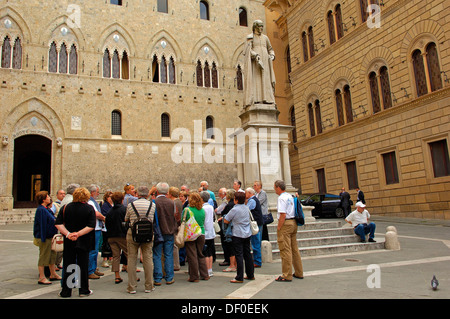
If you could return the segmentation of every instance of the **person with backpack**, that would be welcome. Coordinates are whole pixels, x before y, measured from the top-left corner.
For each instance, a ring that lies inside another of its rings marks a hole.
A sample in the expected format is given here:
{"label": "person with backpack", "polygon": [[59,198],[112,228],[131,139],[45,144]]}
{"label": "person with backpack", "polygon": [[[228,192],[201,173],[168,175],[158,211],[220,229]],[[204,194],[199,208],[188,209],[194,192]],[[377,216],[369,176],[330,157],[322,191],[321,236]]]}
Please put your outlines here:
{"label": "person with backpack", "polygon": [[154,237],[153,226],[156,206],[153,202],[146,199],[149,194],[149,189],[145,186],[140,186],[137,190],[138,199],[128,204],[125,218],[125,222],[129,224],[129,228],[126,237],[127,241],[128,261],[127,272],[128,270],[128,283],[127,292],[131,294],[135,294],[137,285],[137,272],[136,272],[138,253],[139,249],[141,249],[145,279],[145,292],[148,293],[154,290],[153,279],[153,241]]}

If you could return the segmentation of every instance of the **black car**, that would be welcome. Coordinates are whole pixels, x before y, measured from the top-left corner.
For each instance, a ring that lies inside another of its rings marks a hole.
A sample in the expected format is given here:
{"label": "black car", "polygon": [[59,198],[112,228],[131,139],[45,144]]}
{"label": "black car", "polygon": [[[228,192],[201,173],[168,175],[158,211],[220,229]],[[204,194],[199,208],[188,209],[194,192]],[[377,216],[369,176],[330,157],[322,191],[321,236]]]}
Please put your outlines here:
{"label": "black car", "polygon": [[340,199],[339,195],[337,195],[326,193],[316,193],[314,194],[299,194],[299,199],[303,206],[314,206],[314,209],[312,211],[312,216],[317,217],[331,217],[344,218],[344,212],[342,208],[340,203]]}

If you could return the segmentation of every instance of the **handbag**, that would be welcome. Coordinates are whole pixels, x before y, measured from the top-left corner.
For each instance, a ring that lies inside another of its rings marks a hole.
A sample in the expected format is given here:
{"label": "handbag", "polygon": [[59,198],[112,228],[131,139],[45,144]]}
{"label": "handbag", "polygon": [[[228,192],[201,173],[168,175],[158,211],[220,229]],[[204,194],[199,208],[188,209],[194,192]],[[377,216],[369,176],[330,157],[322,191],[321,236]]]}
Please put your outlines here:
{"label": "handbag", "polygon": [[181,225],[179,226],[177,234],[175,236],[175,245],[179,248],[183,248],[185,243],[184,240],[184,232],[186,220],[186,213],[185,216],[184,220],[181,221]]}
{"label": "handbag", "polygon": [[253,217],[250,210],[249,209],[250,218],[251,222],[250,220],[250,226],[252,234],[253,235],[255,235],[259,233],[259,227]]}
{"label": "handbag", "polygon": [[62,252],[64,249],[64,236],[61,234],[55,234],[52,239],[51,249],[56,252]]}
{"label": "handbag", "polygon": [[[58,233],[53,236],[51,244],[51,250],[57,252],[63,252],[64,248],[64,237],[62,234]],[[63,212],[63,219],[64,221],[65,213],[65,209],[67,205],[64,205]]]}
{"label": "handbag", "polygon": [[194,216],[188,208],[187,207],[189,214],[190,212],[190,218],[186,221],[184,231],[184,241],[195,241],[198,237],[202,235],[202,231]]}
{"label": "handbag", "polygon": [[265,225],[270,224],[274,221],[272,213],[270,213],[263,215],[264,226]]}
{"label": "handbag", "polygon": [[214,220],[214,224],[213,224],[215,232],[215,233],[219,233],[221,229],[219,224],[215,216]]}

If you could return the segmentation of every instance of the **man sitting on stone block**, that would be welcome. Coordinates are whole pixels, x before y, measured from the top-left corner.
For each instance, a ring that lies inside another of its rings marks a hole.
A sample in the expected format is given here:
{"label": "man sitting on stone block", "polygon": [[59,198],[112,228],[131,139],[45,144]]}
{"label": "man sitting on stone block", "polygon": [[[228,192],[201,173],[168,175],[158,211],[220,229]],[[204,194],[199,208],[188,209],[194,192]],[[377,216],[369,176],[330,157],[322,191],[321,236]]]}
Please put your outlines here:
{"label": "man sitting on stone block", "polygon": [[365,209],[366,205],[361,202],[357,202],[355,206],[356,206],[356,210],[349,214],[345,220],[354,227],[354,233],[361,237],[361,242],[365,242],[365,235],[369,233],[369,242],[377,242],[374,240],[374,236],[376,225],[372,222],[369,223],[370,216],[369,212]]}

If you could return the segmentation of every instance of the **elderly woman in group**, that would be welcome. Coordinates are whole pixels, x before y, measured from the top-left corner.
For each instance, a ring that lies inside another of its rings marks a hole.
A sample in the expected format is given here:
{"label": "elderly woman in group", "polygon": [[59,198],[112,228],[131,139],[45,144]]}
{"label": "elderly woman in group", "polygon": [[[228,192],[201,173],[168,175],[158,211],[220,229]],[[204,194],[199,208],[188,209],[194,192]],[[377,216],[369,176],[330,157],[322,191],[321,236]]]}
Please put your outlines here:
{"label": "elderly woman in group", "polygon": [[117,284],[123,281],[120,276],[120,265],[121,253],[122,251],[127,258],[127,242],[126,238],[127,230],[124,225],[126,213],[126,207],[122,204],[124,197],[123,192],[114,192],[111,196],[112,201],[114,205],[109,211],[106,218],[106,222],[107,236],[110,247],[112,251],[113,262],[112,265],[112,270],[115,274],[115,283]]}
{"label": "elderly woman in group", "polygon": [[[90,199],[90,192],[85,188],[77,188],[73,194],[73,202],[68,204],[62,208],[63,212],[58,215],[56,222],[56,226],[61,233],[65,236],[64,245],[63,260],[64,276],[62,282],[62,289],[58,296],[63,297],[70,297],[72,292],[72,288],[79,288],[79,297],[88,296],[93,293],[89,288],[88,274],[89,256],[89,252],[94,249],[95,241],[94,230],[97,222],[96,215],[93,207],[86,202]],[[71,279],[74,277],[75,272],[78,278],[78,283],[75,284]]]}
{"label": "elderly woman in group", "polygon": [[205,230],[204,226],[205,216],[205,212],[203,208],[203,201],[198,192],[192,192],[189,196],[189,207],[184,209],[181,220],[188,220],[192,214],[201,228],[203,234],[193,241],[185,241],[186,257],[188,261],[188,271],[189,275],[188,282],[199,282],[199,279],[205,280],[209,279],[208,271],[205,258],[203,254],[203,248],[205,244]]}
{"label": "elderly woman in group", "polygon": [[[52,238],[57,233],[57,229],[55,227],[55,218],[54,216],[47,207],[51,201],[51,199],[47,191],[42,191],[37,193],[35,197],[38,205],[35,215],[33,233],[35,239],[34,242],[39,248],[39,256],[38,263],[39,277],[38,284],[49,285],[52,281],[61,279],[61,277],[55,273],[56,252],[51,249]],[[45,267],[48,266],[50,271],[50,282],[45,276]]]}
{"label": "elderly woman in group", "polygon": [[[232,237],[232,243],[235,250],[235,255],[237,267],[237,274],[235,278],[229,281],[232,283],[243,283],[243,279],[254,280],[254,265],[250,247],[250,239],[252,234],[250,226],[250,215],[251,213],[249,209],[245,204],[245,192],[236,192],[234,200],[235,206],[227,214],[224,218],[225,223],[233,222]],[[245,264],[245,271],[247,276],[244,278],[244,262]]]}

